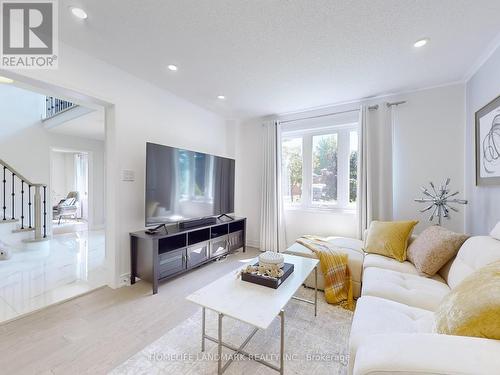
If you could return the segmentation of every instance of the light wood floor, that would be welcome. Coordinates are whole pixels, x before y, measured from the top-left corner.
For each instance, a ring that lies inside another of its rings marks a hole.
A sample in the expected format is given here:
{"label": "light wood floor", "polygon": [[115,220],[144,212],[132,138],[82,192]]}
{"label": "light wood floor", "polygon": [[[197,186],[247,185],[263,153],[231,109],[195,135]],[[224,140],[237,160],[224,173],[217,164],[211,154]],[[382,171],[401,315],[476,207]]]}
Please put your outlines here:
{"label": "light wood floor", "polygon": [[133,286],[114,290],[106,287],[76,299],[51,307],[15,321],[0,326],[0,374],[104,374],[118,365],[197,311],[197,307],[186,301],[184,297],[215,279],[240,266],[242,260],[254,257],[259,253],[256,249],[248,248],[246,253],[239,252],[230,256],[224,261],[211,263],[170,281],[160,284],[159,294],[152,296],[150,283],[139,282]]}

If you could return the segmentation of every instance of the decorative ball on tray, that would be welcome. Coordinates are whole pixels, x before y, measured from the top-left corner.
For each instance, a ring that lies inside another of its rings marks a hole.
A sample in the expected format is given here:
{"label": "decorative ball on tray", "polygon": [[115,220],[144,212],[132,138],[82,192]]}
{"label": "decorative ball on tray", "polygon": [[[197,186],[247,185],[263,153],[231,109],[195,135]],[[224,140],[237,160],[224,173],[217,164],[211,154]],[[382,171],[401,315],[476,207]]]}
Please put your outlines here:
{"label": "decorative ball on tray", "polygon": [[259,255],[259,265],[262,266],[276,266],[280,268],[283,268],[284,264],[284,257],[281,253],[271,251],[267,251]]}
{"label": "decorative ball on tray", "polygon": [[242,280],[248,282],[271,288],[276,289],[293,273],[294,268],[294,264],[284,262],[284,256],[277,252],[267,251],[258,256],[258,262],[247,266],[238,273]]}

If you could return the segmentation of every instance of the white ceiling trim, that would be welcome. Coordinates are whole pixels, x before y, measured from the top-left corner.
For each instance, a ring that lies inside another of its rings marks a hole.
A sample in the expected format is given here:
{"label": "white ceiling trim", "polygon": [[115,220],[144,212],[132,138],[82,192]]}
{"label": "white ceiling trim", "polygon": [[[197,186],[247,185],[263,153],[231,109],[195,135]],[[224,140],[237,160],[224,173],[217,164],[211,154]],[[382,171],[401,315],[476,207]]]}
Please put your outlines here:
{"label": "white ceiling trim", "polygon": [[466,73],[463,79],[464,82],[468,82],[475,74],[487,61],[498,48],[500,48],[500,32],[493,40],[485,50]]}
{"label": "white ceiling trim", "polygon": [[405,95],[428,90],[452,86],[456,85],[465,84],[466,80],[460,80],[458,81],[453,81],[437,85],[428,86],[424,87],[385,94],[353,100],[329,104],[322,106],[302,109],[294,111],[271,115],[262,116],[261,118],[276,120],[286,118],[287,120],[295,115],[302,115],[306,113],[318,112],[335,108],[352,105],[354,110],[354,105],[359,106],[363,104],[381,104],[373,102],[386,98],[397,96]]}

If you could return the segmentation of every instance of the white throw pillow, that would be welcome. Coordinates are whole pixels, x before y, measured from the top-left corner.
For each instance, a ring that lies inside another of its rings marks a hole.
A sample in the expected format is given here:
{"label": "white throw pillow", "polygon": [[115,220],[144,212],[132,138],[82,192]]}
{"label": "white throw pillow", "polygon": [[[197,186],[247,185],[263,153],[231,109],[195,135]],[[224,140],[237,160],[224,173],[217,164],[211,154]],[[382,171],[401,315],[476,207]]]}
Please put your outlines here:
{"label": "white throw pillow", "polygon": [[499,221],[490,233],[490,236],[498,240],[500,240],[500,223]]}

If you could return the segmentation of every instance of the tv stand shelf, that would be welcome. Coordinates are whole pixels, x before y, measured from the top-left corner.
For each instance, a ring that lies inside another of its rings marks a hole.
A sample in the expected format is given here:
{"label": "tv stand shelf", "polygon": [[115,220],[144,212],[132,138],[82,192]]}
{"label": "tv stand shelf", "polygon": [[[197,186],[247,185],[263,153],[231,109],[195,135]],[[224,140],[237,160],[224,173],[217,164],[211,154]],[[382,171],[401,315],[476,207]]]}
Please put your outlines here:
{"label": "tv stand shelf", "polygon": [[166,227],[166,231],[161,228],[156,234],[148,234],[144,231],[130,233],[131,249],[131,284],[135,283],[137,278],[148,281],[152,283],[153,294],[157,294],[159,281],[167,280],[242,248],[245,253],[246,229],[246,218],[235,218],[229,219],[222,217],[216,220],[215,224],[181,230],[178,225],[170,227]]}

